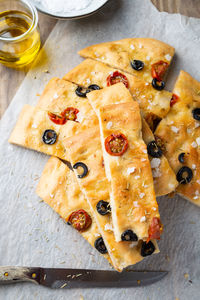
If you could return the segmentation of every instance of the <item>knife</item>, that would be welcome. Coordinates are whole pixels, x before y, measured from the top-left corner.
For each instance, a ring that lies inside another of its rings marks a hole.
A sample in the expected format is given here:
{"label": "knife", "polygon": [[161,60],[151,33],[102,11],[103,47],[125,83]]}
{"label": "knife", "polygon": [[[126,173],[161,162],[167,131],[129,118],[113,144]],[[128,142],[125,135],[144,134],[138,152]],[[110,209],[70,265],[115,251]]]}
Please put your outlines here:
{"label": "knife", "polygon": [[57,268],[23,267],[10,267],[2,266],[0,269],[0,284],[14,283],[23,281],[35,283],[41,285],[55,289],[60,288],[90,288],[99,287],[114,288],[143,286],[148,285],[160,280],[167,275],[168,271],[124,271],[121,273],[114,271],[91,270],[83,269],[69,269]]}

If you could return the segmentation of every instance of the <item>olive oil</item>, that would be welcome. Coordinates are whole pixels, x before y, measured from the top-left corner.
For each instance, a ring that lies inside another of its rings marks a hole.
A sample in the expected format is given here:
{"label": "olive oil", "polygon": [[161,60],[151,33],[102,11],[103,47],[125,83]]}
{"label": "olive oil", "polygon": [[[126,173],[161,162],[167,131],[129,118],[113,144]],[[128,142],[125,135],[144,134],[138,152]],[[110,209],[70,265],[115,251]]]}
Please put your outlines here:
{"label": "olive oil", "polygon": [[34,59],[40,48],[40,35],[37,26],[34,21],[29,15],[24,12],[19,11],[15,10],[11,10],[0,13],[0,62],[10,67],[19,67],[24,66],[30,63]]}

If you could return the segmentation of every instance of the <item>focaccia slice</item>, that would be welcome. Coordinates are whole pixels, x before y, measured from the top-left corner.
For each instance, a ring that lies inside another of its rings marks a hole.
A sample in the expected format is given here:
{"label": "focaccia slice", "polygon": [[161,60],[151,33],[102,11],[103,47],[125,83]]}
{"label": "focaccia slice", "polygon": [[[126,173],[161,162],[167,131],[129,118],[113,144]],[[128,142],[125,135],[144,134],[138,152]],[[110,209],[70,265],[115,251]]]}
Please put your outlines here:
{"label": "focaccia slice", "polygon": [[[169,164],[165,156],[161,154],[159,157],[152,157],[154,156],[158,156],[157,153],[152,153],[149,156],[149,160],[151,161],[152,171],[154,181],[154,185],[156,196],[160,196],[168,194],[175,190],[175,189],[178,184],[177,179],[176,181],[176,176]],[[110,104],[133,102],[133,99],[129,92],[122,83],[118,83],[118,84],[102,89],[99,91],[94,91],[87,94],[89,101],[99,118],[99,110],[100,108]],[[142,137],[146,145],[150,143],[155,142],[154,136],[148,125],[144,119],[142,119]],[[106,125],[112,127],[112,120],[111,122]]]}
{"label": "focaccia slice", "polygon": [[[142,241],[137,242],[131,241],[116,242],[114,237],[112,220],[109,208],[110,203],[109,192],[110,186],[106,177],[105,172],[99,131],[99,127],[95,127],[85,131],[85,132],[74,136],[65,140],[64,144],[70,153],[70,161],[74,167],[78,182],[82,191],[87,199],[92,211],[111,259],[114,266],[118,271],[122,271],[122,269],[130,265],[132,265],[142,260],[146,255],[158,252],[158,248],[156,243],[153,239],[150,244],[151,252],[146,251],[148,247],[148,244]],[[87,167],[88,172],[86,172],[84,177],[80,178],[80,173],[82,173],[83,169],[80,170],[76,168],[78,162]],[[106,205],[106,211],[100,210],[102,204]],[[107,203],[102,203],[103,200]]]}
{"label": "focaccia slice", "polygon": [[[96,239],[100,237],[100,234],[96,223],[86,199],[80,189],[76,179],[73,171],[68,168],[65,164],[55,157],[51,157],[46,164],[37,187],[36,191],[37,195],[45,201],[55,212],[59,214],[64,221],[68,222],[69,218],[72,213],[77,213],[83,210],[89,217],[91,225],[85,221],[85,227],[90,226],[87,228],[83,228],[83,230],[79,231],[82,236],[94,247]],[[102,255],[106,258],[111,262],[108,253]]]}
{"label": "focaccia slice", "polygon": [[174,48],[171,46],[161,41],[155,39],[147,38],[129,38],[116,41],[103,43],[95,45],[93,45],[79,51],[80,55],[86,58],[91,58],[100,61],[113,67],[118,68],[129,73],[137,76],[149,82],[156,76],[155,72],[157,69],[157,76],[162,80],[169,66],[174,55]]}
{"label": "focaccia slice", "polygon": [[174,88],[173,92],[174,94],[169,114],[160,123],[155,133],[163,146],[164,152],[177,176],[177,179],[180,183],[176,190],[181,195],[193,203],[200,206],[200,83],[190,76],[187,72],[181,71]]}
{"label": "focaccia slice", "polygon": [[[106,65],[100,62],[89,59],[87,59],[73,69],[62,78],[68,80],[86,88],[93,84],[97,85],[101,88],[103,88],[121,81],[129,88],[130,92],[135,100],[139,103],[142,114],[145,119],[151,128],[153,129],[162,118],[165,117],[170,109],[170,101],[173,95],[169,92],[164,90],[160,91],[154,89],[151,84],[135,76],[120,71]],[[111,80],[111,77],[116,75],[114,74],[118,74],[116,80]]]}
{"label": "focaccia slice", "polygon": [[[137,102],[132,101],[127,103],[108,105],[100,108],[99,117],[101,139],[106,175],[111,185],[111,189],[110,194],[114,232],[116,241],[120,241],[128,230],[134,234],[136,239],[148,240],[154,237],[160,238],[161,228],[160,221],[160,217],[153,184],[153,180],[151,168],[147,152],[147,148],[143,140],[141,131],[142,125],[139,107]],[[155,228],[154,223],[158,224],[154,233]],[[112,123],[112,127],[107,125]]]}
{"label": "focaccia slice", "polygon": [[[48,98],[43,97],[38,104],[39,109],[26,104],[20,114],[15,127],[9,139],[9,142],[21,146],[61,158],[67,160],[68,156],[67,152],[62,143],[62,141],[65,137],[69,137],[97,124],[98,124],[98,120],[91,106],[86,98],[77,101],[75,96],[70,99],[67,96],[67,99],[60,98],[53,102],[47,103]],[[76,85],[64,81],[65,89],[64,93],[70,85],[74,90]],[[44,141],[44,137],[45,133],[49,138],[49,134],[54,135],[53,139],[49,139],[46,144]],[[52,92],[51,84],[45,89]],[[63,122],[63,116],[67,116]],[[45,109],[41,111],[40,106]],[[66,114],[62,115],[66,109]]]}

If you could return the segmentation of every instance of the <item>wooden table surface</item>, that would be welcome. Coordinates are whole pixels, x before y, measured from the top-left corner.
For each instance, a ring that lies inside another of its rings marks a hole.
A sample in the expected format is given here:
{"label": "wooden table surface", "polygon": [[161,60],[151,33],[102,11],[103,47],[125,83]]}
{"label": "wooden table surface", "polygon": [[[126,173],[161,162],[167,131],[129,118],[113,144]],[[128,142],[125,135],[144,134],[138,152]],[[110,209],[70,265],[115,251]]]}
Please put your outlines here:
{"label": "wooden table surface", "polygon": [[[28,68],[19,71],[19,70],[10,69],[0,65],[0,119],[1,117],[11,101],[21,83],[25,76],[28,70]],[[180,13],[189,16],[196,17],[200,17],[200,0],[151,0],[154,5],[161,11],[165,11],[171,13]],[[56,20],[41,14],[39,14],[39,23],[41,34],[41,38],[43,44],[56,24]]]}

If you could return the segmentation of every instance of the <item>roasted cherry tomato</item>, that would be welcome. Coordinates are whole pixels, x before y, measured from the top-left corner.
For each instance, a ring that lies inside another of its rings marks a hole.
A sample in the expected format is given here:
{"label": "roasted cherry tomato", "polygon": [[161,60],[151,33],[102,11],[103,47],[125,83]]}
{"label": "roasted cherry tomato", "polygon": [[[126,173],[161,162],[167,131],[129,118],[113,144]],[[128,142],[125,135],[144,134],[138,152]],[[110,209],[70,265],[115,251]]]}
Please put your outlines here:
{"label": "roasted cherry tomato", "polygon": [[129,86],[127,77],[123,74],[117,71],[114,72],[107,77],[107,86],[110,86],[120,82],[122,82],[126,87],[127,89]]}
{"label": "roasted cherry tomato", "polygon": [[74,121],[78,120],[77,119],[77,115],[79,112],[79,110],[78,109],[71,107],[66,108],[62,113],[61,111],[61,116],[67,120]]}
{"label": "roasted cherry tomato", "polygon": [[76,211],[75,211],[69,216],[68,220],[68,224],[72,225],[75,229],[82,232],[89,228],[92,222],[92,220],[90,216],[85,210],[81,209]]}
{"label": "roasted cherry tomato", "polygon": [[173,94],[170,102],[170,107],[171,107],[176,103],[178,102],[178,98],[180,98],[175,94]]}
{"label": "roasted cherry tomato", "polygon": [[152,239],[157,239],[159,240],[163,229],[162,226],[162,225],[159,218],[157,217],[153,217],[149,230],[149,237],[147,241],[147,243]]}
{"label": "roasted cherry tomato", "polygon": [[162,80],[166,71],[168,67],[168,63],[163,61],[159,61],[159,62],[152,64],[151,70],[151,74],[154,79],[155,77],[158,81],[162,81]]}
{"label": "roasted cherry tomato", "polygon": [[54,114],[55,113],[48,112],[48,117],[49,115],[50,120],[56,124],[61,125],[65,124],[67,120],[66,119],[65,117]]}
{"label": "roasted cherry tomato", "polygon": [[113,134],[115,133],[113,133],[105,139],[105,148],[108,153],[113,156],[120,156],[127,150],[128,146],[128,141],[126,137],[121,133]]}

